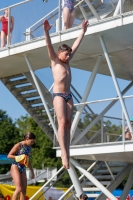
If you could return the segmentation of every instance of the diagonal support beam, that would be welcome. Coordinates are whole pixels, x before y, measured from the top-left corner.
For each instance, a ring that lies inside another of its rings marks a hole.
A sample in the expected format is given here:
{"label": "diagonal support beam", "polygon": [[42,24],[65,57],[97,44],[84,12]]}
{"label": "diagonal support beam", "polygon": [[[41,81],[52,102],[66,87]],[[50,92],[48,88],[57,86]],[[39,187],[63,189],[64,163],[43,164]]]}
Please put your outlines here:
{"label": "diagonal support beam", "polygon": [[27,56],[28,55],[24,55],[24,57],[30,72],[34,81],[39,94],[42,101],[45,109],[49,118],[51,124],[55,134],[58,139],[57,134],[57,130],[54,122],[52,117],[50,113],[46,102],[42,92],[39,85],[36,77],[33,70],[30,62]]}
{"label": "diagonal support beam", "polygon": [[97,187],[109,198],[112,200],[117,200],[117,198],[107,189],[105,189],[107,188],[103,186],[93,175],[85,170],[77,161],[72,158],[70,158],[70,162],[81,172],[96,186]]}
{"label": "diagonal support beam", "polygon": [[125,186],[124,188],[120,199],[123,200],[125,200],[126,199],[131,188],[133,183],[133,169],[132,169],[129,176]]}
{"label": "diagonal support beam", "polygon": [[[131,132],[132,132],[132,128],[129,118],[128,114],[123,98],[118,84],[114,70],[109,56],[104,40],[102,36],[99,36],[100,41],[102,46],[105,57],[110,71],[114,84],[119,98],[122,108],[124,114],[128,125]],[[133,137],[133,134],[132,135]]]}
{"label": "diagonal support beam", "polygon": [[98,19],[96,20],[100,20],[101,19],[99,15],[98,14],[95,9],[90,2],[90,0],[85,0],[86,3],[95,17]]}
{"label": "diagonal support beam", "polygon": [[[79,134],[81,135],[79,135],[72,141],[72,145],[76,144],[87,132],[91,129],[94,125],[95,124],[102,118],[100,117],[103,117],[106,112],[119,100],[114,100],[99,114],[84,130]],[[133,81],[122,91],[122,95],[126,93],[133,85]]]}
{"label": "diagonal support beam", "polygon": [[[86,102],[87,99],[91,89],[97,73],[99,67],[101,63],[103,57],[101,56],[99,56],[92,72],[89,80],[86,87],[83,97],[81,101],[81,103]],[[79,105],[79,107],[76,114],[71,127],[71,142],[72,140],[72,139],[75,133],[78,123],[80,119],[80,117],[84,108],[85,105]]]}

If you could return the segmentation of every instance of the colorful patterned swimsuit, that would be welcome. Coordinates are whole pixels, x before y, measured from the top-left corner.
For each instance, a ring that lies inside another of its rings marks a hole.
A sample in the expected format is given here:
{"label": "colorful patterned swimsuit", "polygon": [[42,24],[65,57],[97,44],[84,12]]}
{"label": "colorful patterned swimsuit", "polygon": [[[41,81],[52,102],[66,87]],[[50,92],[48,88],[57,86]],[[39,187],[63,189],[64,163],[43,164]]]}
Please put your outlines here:
{"label": "colorful patterned swimsuit", "polygon": [[67,7],[69,9],[70,13],[72,13],[74,9],[74,1],[76,0],[64,0],[64,7],[62,8]]}
{"label": "colorful patterned swimsuit", "polygon": [[[24,146],[21,142],[20,144],[20,150],[15,154],[16,156],[24,154],[28,156],[29,156],[31,151],[31,147],[27,146]],[[16,164],[14,165],[18,166],[19,172],[21,173],[25,171],[26,170],[26,166],[22,164],[21,164],[18,162],[15,161],[11,164]]]}

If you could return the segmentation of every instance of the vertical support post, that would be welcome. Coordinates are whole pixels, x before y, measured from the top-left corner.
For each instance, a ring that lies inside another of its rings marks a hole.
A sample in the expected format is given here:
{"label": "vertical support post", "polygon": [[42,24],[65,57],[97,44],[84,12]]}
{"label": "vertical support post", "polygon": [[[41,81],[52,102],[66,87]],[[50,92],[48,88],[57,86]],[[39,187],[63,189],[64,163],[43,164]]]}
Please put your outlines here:
{"label": "vertical support post", "polygon": [[59,21],[59,31],[61,31],[61,16],[62,4],[61,5],[62,0],[59,0],[59,15],[58,13]]}
{"label": "vertical support post", "polygon": [[120,89],[115,75],[112,64],[111,63],[108,53],[104,40],[102,36],[99,36],[100,41],[102,46],[105,57],[110,71],[114,84],[119,98],[122,108],[123,111],[128,124],[129,128],[131,131],[132,133],[132,128],[129,118],[126,108],[126,107],[123,100],[122,95],[120,91]]}
{"label": "vertical support post", "polygon": [[123,0],[120,0],[120,14],[124,13],[123,12]]}
{"label": "vertical support post", "polygon": [[[99,56],[93,70],[91,74],[91,76],[88,82],[83,96],[81,102],[82,103],[86,101],[91,89],[93,83],[96,76],[97,72],[102,60],[102,56]],[[71,141],[73,137],[78,123],[82,112],[84,108],[84,105],[79,105],[79,107],[77,111],[74,119],[72,124],[71,131]]]}
{"label": "vertical support post", "polygon": [[31,31],[29,27],[27,30],[26,28],[26,41],[30,41],[30,31]]}
{"label": "vertical support post", "polygon": [[92,5],[89,0],[85,0],[86,3],[92,12],[93,14],[97,19],[98,20],[102,19],[100,17]]}
{"label": "vertical support post", "polygon": [[10,24],[11,19],[10,21],[11,17],[11,8],[9,6],[8,11],[8,33],[7,42],[7,46],[11,45],[10,44],[10,40],[11,42],[10,37],[11,37],[10,30],[10,26],[11,22]]}
{"label": "vertical support post", "polygon": [[29,60],[27,56],[25,54],[24,57],[26,61],[28,67],[34,81],[37,89],[42,101],[48,116],[53,129],[56,136],[58,138],[57,134],[57,130],[52,117],[50,113],[46,102],[42,92],[40,88],[37,80],[32,68]]}
{"label": "vertical support post", "polygon": [[112,200],[117,200],[117,198],[106,188],[90,173],[85,170],[77,161],[72,158],[70,158],[70,162],[81,172],[96,186],[97,187],[109,198]]}
{"label": "vertical support post", "polygon": [[125,116],[122,110],[122,141],[125,141]]}
{"label": "vertical support post", "polygon": [[77,194],[79,198],[79,196],[83,193],[83,190],[82,189],[77,175],[73,165],[70,163],[70,169],[68,169],[68,172],[74,186]]}
{"label": "vertical support post", "polygon": [[124,188],[120,199],[123,200],[125,200],[127,197],[128,193],[132,186],[133,182],[133,169],[132,169],[129,176],[125,186]]}
{"label": "vertical support post", "polygon": [[105,142],[104,141],[104,137],[103,126],[103,116],[101,119],[101,143]]}

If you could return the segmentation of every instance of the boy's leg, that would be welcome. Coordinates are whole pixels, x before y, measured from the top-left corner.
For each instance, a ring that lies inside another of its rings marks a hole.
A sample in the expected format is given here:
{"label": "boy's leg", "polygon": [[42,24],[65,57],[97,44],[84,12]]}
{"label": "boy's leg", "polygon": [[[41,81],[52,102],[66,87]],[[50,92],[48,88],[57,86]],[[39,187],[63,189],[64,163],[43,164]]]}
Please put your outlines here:
{"label": "boy's leg", "polygon": [[68,156],[69,156],[69,152],[70,140],[70,133],[71,125],[73,114],[73,101],[71,98],[67,103],[66,119],[66,147]]}
{"label": "boy's leg", "polygon": [[67,151],[66,146],[66,131],[65,133],[66,129],[66,105],[67,105],[63,98],[58,96],[57,96],[55,97],[54,98],[53,103],[55,111],[57,117],[58,125],[58,139],[61,150],[61,153],[62,163],[64,167],[64,168],[68,169],[69,167]]}

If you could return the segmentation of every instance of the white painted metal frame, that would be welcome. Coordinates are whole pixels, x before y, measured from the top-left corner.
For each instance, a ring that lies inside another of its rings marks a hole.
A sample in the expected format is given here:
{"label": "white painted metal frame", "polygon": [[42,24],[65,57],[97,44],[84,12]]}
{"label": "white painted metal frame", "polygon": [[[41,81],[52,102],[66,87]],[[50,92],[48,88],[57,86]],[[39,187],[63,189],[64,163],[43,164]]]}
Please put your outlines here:
{"label": "white painted metal frame", "polygon": [[65,168],[63,167],[62,167],[53,175],[55,176],[52,176],[40,189],[28,200],[34,200],[34,196],[35,198],[38,193],[39,195],[39,192],[51,182],[54,178],[56,176]]}
{"label": "white painted metal frame", "polygon": [[[94,125],[95,124],[102,118],[100,117],[103,117],[106,112],[119,100],[114,100],[99,114],[84,130],[80,133],[81,134],[77,136],[71,143],[73,146],[75,144],[88,132]],[[122,95],[125,93],[132,87],[133,83],[132,81],[122,92]]]}
{"label": "white painted metal frame", "polygon": [[[76,185],[72,185],[59,199],[60,200],[64,199],[65,196],[70,192],[71,192],[71,191],[75,186]],[[88,173],[92,168],[93,170],[93,168],[97,163],[97,161],[96,161],[87,169]],[[79,181],[80,179],[81,181],[84,176],[84,174],[83,174],[79,177]]]}
{"label": "white painted metal frame", "polygon": [[128,193],[132,186],[133,182],[133,168],[130,173],[127,181],[124,188],[120,199],[123,200],[125,200],[127,197]]}
{"label": "white painted metal frame", "polygon": [[54,122],[49,110],[46,102],[42,92],[40,88],[37,80],[33,70],[30,62],[27,55],[24,55],[24,57],[30,72],[34,81],[39,94],[42,101],[45,109],[49,118],[49,119],[54,131],[54,133],[58,139],[57,130],[57,129]]}
{"label": "white painted metal frame", "polygon": [[92,173],[87,172],[77,161],[72,158],[70,158],[70,162],[81,172],[96,186],[97,187],[109,198],[112,200],[117,200],[117,198],[106,188],[92,175],[90,174]]}
{"label": "white painted metal frame", "polygon": [[[99,56],[92,72],[89,80],[86,87],[84,94],[82,98],[81,103],[86,101],[90,92],[91,89],[97,73],[99,67],[101,63],[103,57],[101,56]],[[72,124],[71,129],[71,142],[75,133],[75,131],[77,127],[77,125],[80,119],[80,117],[84,108],[84,105],[80,105],[78,109],[75,117]]]}
{"label": "white painted metal frame", "polygon": [[127,123],[131,132],[132,132],[132,137],[133,135],[132,127],[131,125],[128,114],[125,104],[123,100],[122,94],[121,94],[117,79],[116,80],[116,76],[111,62],[106,46],[104,40],[102,36],[99,36],[99,37],[103,50],[108,66],[113,80],[118,96],[122,107],[123,112],[127,121]]}

